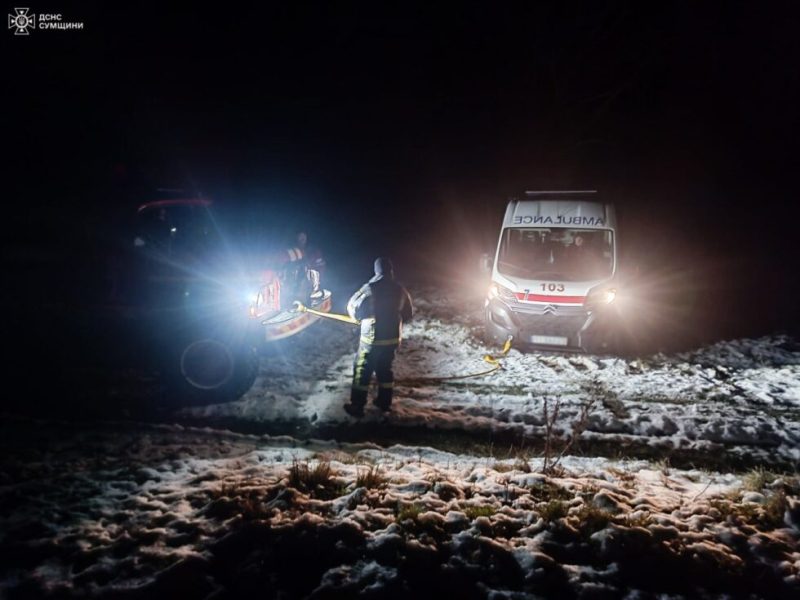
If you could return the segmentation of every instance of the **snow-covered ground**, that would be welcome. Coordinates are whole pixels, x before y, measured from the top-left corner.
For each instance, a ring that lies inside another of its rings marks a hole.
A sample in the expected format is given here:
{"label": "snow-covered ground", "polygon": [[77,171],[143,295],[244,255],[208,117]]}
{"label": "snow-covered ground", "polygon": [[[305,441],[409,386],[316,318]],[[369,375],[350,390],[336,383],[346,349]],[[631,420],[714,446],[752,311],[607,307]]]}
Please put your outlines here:
{"label": "snow-covered ground", "polygon": [[[568,434],[584,405],[591,403],[588,422],[580,443],[609,451],[623,447],[627,454],[723,458],[794,465],[800,461],[800,345],[782,336],[727,341],[676,356],[656,355],[634,360],[583,355],[558,355],[512,350],[502,363],[503,369],[488,376],[443,382],[426,382],[424,378],[483,372],[489,367],[481,357],[499,350],[480,343],[481,299],[425,290],[416,292],[417,317],[405,327],[403,344],[396,362],[396,397],[392,413],[386,418],[376,410],[367,413],[366,422],[379,421],[382,427],[488,432],[505,438],[541,439],[544,429],[544,403],[560,402],[557,430]],[[198,420],[226,418],[244,421],[304,420],[319,428],[346,426],[353,421],[341,408],[348,399],[356,332],[347,325],[329,321],[317,324],[302,337],[289,340],[278,354],[265,362],[260,380],[240,402],[194,409],[186,412]]]}
{"label": "snow-covered ground", "polygon": [[[252,390],[239,402],[184,410],[169,417],[184,425],[121,421],[81,423],[5,416],[0,425],[0,598],[102,598],[369,597],[561,598],[800,597],[800,481],[797,470],[800,429],[800,353],[794,341],[779,337],[724,342],[679,355],[656,355],[633,360],[511,351],[498,371],[483,377],[434,383],[423,378],[486,371],[486,348],[479,340],[480,304],[427,290],[415,291],[419,316],[408,325],[397,363],[396,401],[389,417],[371,409],[359,424],[340,409],[348,397],[355,332],[338,323],[321,323],[285,343],[263,362],[261,376]],[[256,429],[274,422],[305,423],[304,438],[236,433],[217,428],[224,423]],[[549,469],[544,467],[545,403],[553,420]],[[465,433],[497,444],[447,444]],[[439,447],[409,443],[428,431]]]}
{"label": "snow-covered ground", "polygon": [[694,470],[674,470],[642,461],[566,457],[554,475],[541,474],[541,459],[479,457],[453,454],[425,447],[369,445],[259,437],[205,429],[116,423],[76,426],[68,423],[5,421],[0,494],[0,593],[9,598],[122,597],[126,598],[339,597],[360,593],[369,597],[430,597],[448,592],[456,597],[652,597],[655,592],[690,598],[729,592],[749,597],[788,598],[800,591],[800,480],[756,471],[745,477]]}

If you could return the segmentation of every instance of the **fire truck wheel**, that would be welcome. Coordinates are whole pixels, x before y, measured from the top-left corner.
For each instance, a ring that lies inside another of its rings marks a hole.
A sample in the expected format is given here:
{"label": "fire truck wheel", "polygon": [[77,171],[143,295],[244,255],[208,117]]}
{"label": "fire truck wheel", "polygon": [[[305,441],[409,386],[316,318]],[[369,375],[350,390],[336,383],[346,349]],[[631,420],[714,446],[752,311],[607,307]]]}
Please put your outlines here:
{"label": "fire truck wheel", "polygon": [[257,377],[259,365],[259,359],[255,349],[248,346],[236,347],[212,337],[188,340],[177,345],[171,356],[167,386],[171,399],[180,404],[201,405],[228,402],[236,400],[249,390]]}

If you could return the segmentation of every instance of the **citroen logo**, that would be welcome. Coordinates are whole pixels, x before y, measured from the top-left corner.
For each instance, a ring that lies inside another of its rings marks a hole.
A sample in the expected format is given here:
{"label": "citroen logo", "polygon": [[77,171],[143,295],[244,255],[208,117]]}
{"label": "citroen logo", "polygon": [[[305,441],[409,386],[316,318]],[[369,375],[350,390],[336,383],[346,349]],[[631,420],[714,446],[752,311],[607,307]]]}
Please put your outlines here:
{"label": "citroen logo", "polygon": [[544,307],[543,312],[543,313],[548,314],[555,314],[556,310],[555,306],[551,304],[549,304]]}

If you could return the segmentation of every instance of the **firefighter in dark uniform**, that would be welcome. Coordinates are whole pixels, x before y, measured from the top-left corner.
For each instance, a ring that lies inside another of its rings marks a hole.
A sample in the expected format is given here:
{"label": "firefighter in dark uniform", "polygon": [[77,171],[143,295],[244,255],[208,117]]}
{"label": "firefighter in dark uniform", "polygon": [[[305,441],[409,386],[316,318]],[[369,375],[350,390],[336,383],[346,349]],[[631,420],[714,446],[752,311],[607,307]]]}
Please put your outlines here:
{"label": "firefighter in dark uniform", "polygon": [[381,410],[388,411],[391,405],[393,388],[393,377],[392,364],[400,341],[402,323],[411,319],[413,308],[410,296],[405,288],[394,280],[393,266],[389,258],[376,258],[374,265],[375,275],[350,298],[346,309],[350,317],[361,321],[360,343],[355,359],[350,403],[343,407],[350,416],[363,417],[371,376],[374,371],[378,381],[378,394],[373,403]]}

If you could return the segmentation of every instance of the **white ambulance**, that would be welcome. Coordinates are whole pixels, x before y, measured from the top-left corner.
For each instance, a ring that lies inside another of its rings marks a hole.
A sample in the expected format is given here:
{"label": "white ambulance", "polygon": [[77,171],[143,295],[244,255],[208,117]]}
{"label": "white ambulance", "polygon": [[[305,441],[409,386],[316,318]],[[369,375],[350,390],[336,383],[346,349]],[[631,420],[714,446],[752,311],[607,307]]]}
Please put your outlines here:
{"label": "white ambulance", "polygon": [[487,337],[501,343],[512,336],[515,344],[556,350],[591,351],[598,349],[598,335],[604,315],[610,314],[616,295],[617,253],[617,229],[614,207],[599,200],[597,191],[530,191],[518,198],[511,198],[507,206],[491,271],[491,283],[485,305],[485,318]]}

